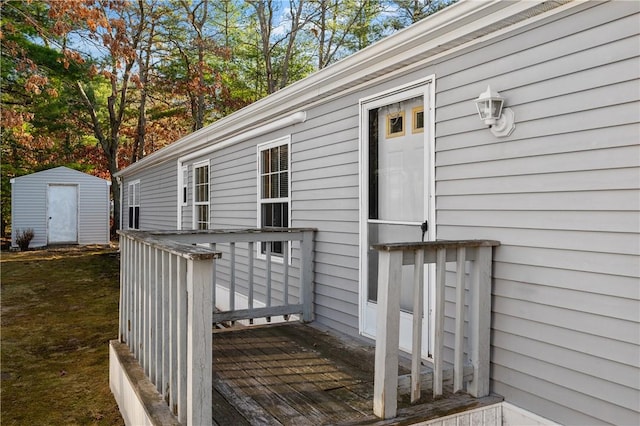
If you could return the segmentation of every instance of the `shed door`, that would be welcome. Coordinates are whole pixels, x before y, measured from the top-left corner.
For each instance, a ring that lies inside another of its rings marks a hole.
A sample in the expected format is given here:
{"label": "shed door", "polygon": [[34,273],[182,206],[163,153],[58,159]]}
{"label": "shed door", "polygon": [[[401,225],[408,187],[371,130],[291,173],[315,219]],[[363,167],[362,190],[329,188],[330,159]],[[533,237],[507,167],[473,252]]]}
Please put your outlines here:
{"label": "shed door", "polygon": [[48,244],[63,243],[77,243],[78,239],[78,189],[76,185],[49,185],[48,189],[47,198],[48,236]]}
{"label": "shed door", "polygon": [[[378,255],[376,251],[369,248],[374,243],[417,242],[430,236],[422,233],[422,225],[429,217],[429,204],[428,139],[425,116],[427,93],[427,87],[421,86],[364,103],[362,109],[363,147],[366,157],[363,162],[368,165],[362,169],[363,192],[367,201],[363,209],[363,223],[367,226],[363,230],[361,251],[363,290],[361,305],[363,309],[361,327],[364,335],[376,337]],[[413,266],[405,266],[403,270],[403,281],[401,285],[401,308],[400,347],[411,353],[411,336],[413,299],[412,282]],[[429,318],[427,314],[423,318],[423,347],[419,350],[426,359],[429,353]],[[425,277],[424,313],[429,313],[428,277]],[[428,275],[428,267],[424,274]]]}

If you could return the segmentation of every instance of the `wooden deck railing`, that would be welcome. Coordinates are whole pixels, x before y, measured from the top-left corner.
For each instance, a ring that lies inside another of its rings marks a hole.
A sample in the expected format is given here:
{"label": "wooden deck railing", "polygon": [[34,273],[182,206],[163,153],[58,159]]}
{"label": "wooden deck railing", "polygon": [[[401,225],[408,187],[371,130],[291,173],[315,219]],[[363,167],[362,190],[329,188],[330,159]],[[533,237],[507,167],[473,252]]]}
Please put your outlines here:
{"label": "wooden deck railing", "polygon": [[[212,325],[217,322],[296,314],[305,322],[313,319],[313,229],[280,229],[258,230],[243,230],[176,231],[170,232],[120,231],[121,281],[119,340],[126,344],[181,424],[197,425],[212,423]],[[216,283],[219,275],[216,271],[223,251],[230,256],[227,262],[228,273],[227,282],[229,297],[225,304],[229,308],[222,312],[215,310]],[[247,307],[236,310],[236,272],[241,266],[247,277],[245,284]],[[254,307],[255,267],[258,262],[262,268],[260,275],[263,306]],[[279,264],[278,276],[281,283],[278,297],[271,297],[275,281],[272,277],[272,264]],[[238,243],[247,245],[245,256],[246,265],[239,266],[236,262],[236,247]],[[272,261],[272,242],[282,243],[282,259]],[[297,298],[290,297],[290,283],[294,269],[297,273]],[[290,246],[296,245],[296,262],[290,262]],[[264,253],[257,245],[264,243]]]}
{"label": "wooden deck railing", "polygon": [[[484,240],[465,240],[461,241],[440,241],[417,243],[378,244],[373,247],[379,254],[377,332],[375,358],[374,399],[374,413],[381,418],[387,419],[395,417],[397,409],[400,306],[400,287],[403,265],[414,265],[413,284],[413,316],[412,347],[421,349],[424,283],[424,264],[435,264],[435,334],[434,339],[432,385],[434,396],[443,395],[444,365],[445,308],[446,262],[456,262],[455,275],[455,324],[452,332],[454,336],[453,361],[453,392],[463,390],[466,364],[471,363],[472,378],[467,384],[466,391],[473,396],[480,397],[489,395],[489,382],[492,248],[500,243],[496,241]],[[412,353],[411,384],[411,402],[420,399],[421,381],[421,350],[415,348]],[[466,262],[471,262],[470,280],[467,281]],[[465,323],[467,328],[468,348],[464,349]],[[468,306],[465,303],[465,291],[468,291]],[[465,321],[465,311],[468,307],[469,314]]]}
{"label": "wooden deck railing", "polygon": [[[214,323],[280,316],[286,316],[299,314],[304,322],[313,321],[313,238],[315,230],[308,228],[269,228],[263,229],[184,231],[171,234],[171,239],[178,242],[193,244],[207,244],[214,250],[222,250],[226,272],[224,279],[214,271],[214,288],[225,288],[224,301],[213,291],[212,298],[217,309],[213,315]],[[291,261],[292,245],[296,246],[296,260]],[[281,245],[281,254],[275,254],[273,248],[275,244]],[[294,285],[294,278],[298,294],[294,296],[290,290]],[[242,305],[237,296],[242,287]],[[259,274],[260,280],[259,286],[256,278]],[[260,297],[256,294],[259,287]],[[278,297],[273,293],[278,290]],[[294,271],[298,276],[293,276]]]}
{"label": "wooden deck railing", "polygon": [[165,398],[171,410],[182,424],[208,424],[211,420],[211,405],[212,341],[211,330],[212,304],[210,291],[213,262],[220,255],[211,249],[177,243],[141,231],[120,231],[121,279],[119,340],[126,343],[149,379]]}

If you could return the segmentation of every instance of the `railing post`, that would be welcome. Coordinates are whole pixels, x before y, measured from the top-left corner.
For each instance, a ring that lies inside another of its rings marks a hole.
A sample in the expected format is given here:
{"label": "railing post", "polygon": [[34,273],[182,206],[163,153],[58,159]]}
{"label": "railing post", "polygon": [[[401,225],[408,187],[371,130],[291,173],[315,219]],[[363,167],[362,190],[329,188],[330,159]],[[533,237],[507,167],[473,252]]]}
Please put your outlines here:
{"label": "railing post", "polygon": [[434,397],[439,396],[443,394],[443,369],[444,335],[444,321],[446,270],[446,248],[440,248],[436,250],[436,272],[435,295],[435,325],[434,348],[433,356],[434,360],[433,371],[433,393]]}
{"label": "railing post", "polygon": [[467,391],[473,396],[478,397],[488,396],[489,392],[490,348],[491,293],[492,247],[477,247],[473,268],[471,284],[470,319],[470,356],[474,371],[473,380],[469,382]]}
{"label": "railing post", "polygon": [[411,403],[415,402],[420,399],[421,389],[421,380],[420,376],[422,347],[422,333],[424,294],[424,250],[414,250],[414,257],[413,298],[414,296],[413,313],[412,346],[411,388]]}
{"label": "railing post", "polygon": [[124,337],[126,328],[126,317],[125,313],[127,309],[126,304],[126,289],[128,286],[127,277],[129,254],[126,245],[127,237],[121,234],[119,237],[120,263],[121,261],[120,274],[119,322],[119,335],[118,337],[121,344],[125,341]]}
{"label": "railing post", "polygon": [[375,415],[384,419],[396,417],[397,405],[399,332],[400,314],[400,285],[402,278],[402,251],[379,251],[378,291],[378,303],[375,358],[374,395],[373,409]]}
{"label": "railing post", "polygon": [[213,310],[210,289],[213,264],[211,260],[197,260],[189,259],[187,267],[187,297],[188,301],[187,318],[187,390],[187,425],[202,425],[211,423],[212,415],[212,315]]}
{"label": "railing post", "polygon": [[180,422],[184,424],[187,420],[187,358],[188,324],[187,277],[188,271],[186,258],[177,257],[177,275],[176,288],[177,294],[176,298],[177,310],[176,314],[177,324],[177,329],[175,345],[177,345],[177,365],[176,372],[177,388],[174,388],[177,398],[177,415]]}
{"label": "railing post", "polygon": [[309,322],[313,321],[313,235],[313,231],[308,231],[304,231],[300,245],[300,296],[303,307],[302,321]]}
{"label": "railing post", "polygon": [[466,257],[466,247],[459,247],[457,250],[456,263],[457,261],[456,272],[456,300],[455,304],[456,312],[455,318],[454,361],[454,382],[453,389],[454,393],[463,389],[464,363],[463,364],[464,346],[465,303],[464,305],[466,273],[465,269]]}

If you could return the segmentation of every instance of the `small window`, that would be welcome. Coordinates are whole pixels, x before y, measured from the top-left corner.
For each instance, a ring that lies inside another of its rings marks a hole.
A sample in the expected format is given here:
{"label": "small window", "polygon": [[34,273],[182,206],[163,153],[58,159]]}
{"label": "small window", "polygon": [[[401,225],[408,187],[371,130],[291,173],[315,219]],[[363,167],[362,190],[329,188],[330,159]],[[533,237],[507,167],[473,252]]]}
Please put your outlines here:
{"label": "small window", "polygon": [[387,114],[386,119],[386,138],[391,138],[403,136],[405,135],[405,112],[403,111],[396,112]]}
{"label": "small window", "polygon": [[193,188],[194,222],[194,229],[202,230],[209,229],[210,218],[209,201],[209,164],[207,163],[195,164],[193,168],[193,180],[194,184]]}
{"label": "small window", "polygon": [[[282,139],[258,147],[258,168],[259,176],[258,201],[259,205],[258,214],[258,227],[263,228],[275,227],[280,228],[289,228],[289,181],[290,175],[289,168],[289,138],[285,143]],[[283,255],[283,242],[274,242],[271,249],[272,254]],[[267,248],[267,243],[262,243],[260,252],[265,253]]]}
{"label": "small window", "polygon": [[133,182],[129,183],[128,188],[128,229],[139,229],[140,203],[140,180]]}
{"label": "small window", "polygon": [[185,166],[181,169],[182,174],[181,187],[181,204],[185,207],[188,203],[188,168],[189,167]]}
{"label": "small window", "polygon": [[412,109],[412,133],[420,133],[424,132],[424,106],[420,106]]}

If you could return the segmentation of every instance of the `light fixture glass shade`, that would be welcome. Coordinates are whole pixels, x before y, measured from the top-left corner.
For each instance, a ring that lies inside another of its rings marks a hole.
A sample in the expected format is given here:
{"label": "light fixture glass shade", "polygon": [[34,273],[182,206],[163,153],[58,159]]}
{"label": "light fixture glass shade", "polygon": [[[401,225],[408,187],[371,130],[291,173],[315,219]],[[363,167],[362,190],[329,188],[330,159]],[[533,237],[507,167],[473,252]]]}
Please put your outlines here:
{"label": "light fixture glass shade", "polygon": [[490,86],[488,86],[486,91],[480,94],[480,95],[475,101],[479,116],[483,120],[486,125],[495,125],[497,121],[501,116],[504,100],[498,93],[491,90]]}

